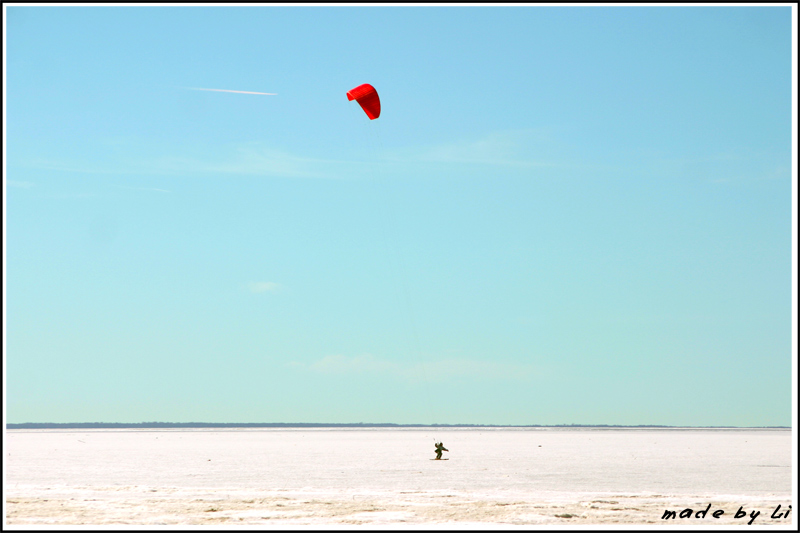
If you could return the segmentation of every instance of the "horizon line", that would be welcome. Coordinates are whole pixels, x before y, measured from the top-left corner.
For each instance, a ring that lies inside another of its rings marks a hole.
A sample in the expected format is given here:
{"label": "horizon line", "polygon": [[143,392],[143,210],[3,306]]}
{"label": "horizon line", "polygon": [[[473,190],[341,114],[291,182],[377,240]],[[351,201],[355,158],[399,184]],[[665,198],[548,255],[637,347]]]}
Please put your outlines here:
{"label": "horizon line", "polygon": [[369,422],[347,423],[292,422],[150,422],[40,422],[6,423],[6,429],[89,428],[206,428],[210,427],[229,428],[245,427],[254,428],[261,427],[268,428],[272,427],[301,428],[371,427],[375,428],[386,427],[404,427],[439,428],[443,427],[460,428],[614,428],[652,428],[717,429],[792,429],[792,426],[778,426],[774,425],[764,426],[701,425],[697,426],[683,425],[648,424],[492,424],[479,424],[459,423],[455,424],[441,423],[426,424],[416,423],[373,423]]}

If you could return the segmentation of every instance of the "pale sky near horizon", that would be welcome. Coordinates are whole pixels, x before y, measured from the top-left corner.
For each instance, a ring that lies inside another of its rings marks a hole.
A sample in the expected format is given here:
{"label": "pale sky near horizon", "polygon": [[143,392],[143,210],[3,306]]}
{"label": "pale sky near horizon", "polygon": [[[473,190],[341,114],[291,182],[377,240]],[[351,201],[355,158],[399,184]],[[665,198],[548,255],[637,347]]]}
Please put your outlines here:
{"label": "pale sky near horizon", "polygon": [[[793,83],[792,43],[796,11],[792,7],[293,6],[58,7],[5,5],[4,346],[6,422],[271,422],[537,424],[791,425],[793,418],[793,278]],[[363,83],[372,83],[381,97],[382,115],[372,122],[345,92]]]}

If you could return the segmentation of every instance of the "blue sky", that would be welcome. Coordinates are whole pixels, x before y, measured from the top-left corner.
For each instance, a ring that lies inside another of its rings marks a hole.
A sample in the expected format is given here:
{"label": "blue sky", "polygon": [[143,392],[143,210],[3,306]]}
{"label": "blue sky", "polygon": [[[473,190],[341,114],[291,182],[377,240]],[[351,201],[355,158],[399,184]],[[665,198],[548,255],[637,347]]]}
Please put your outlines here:
{"label": "blue sky", "polygon": [[[7,422],[347,422],[543,424],[792,425],[793,206],[792,37],[796,13],[789,7],[400,7],[229,7],[5,7],[5,385]],[[345,92],[363,83],[373,84],[382,99],[382,116],[371,122]],[[261,95],[192,90],[200,88],[276,93]]]}

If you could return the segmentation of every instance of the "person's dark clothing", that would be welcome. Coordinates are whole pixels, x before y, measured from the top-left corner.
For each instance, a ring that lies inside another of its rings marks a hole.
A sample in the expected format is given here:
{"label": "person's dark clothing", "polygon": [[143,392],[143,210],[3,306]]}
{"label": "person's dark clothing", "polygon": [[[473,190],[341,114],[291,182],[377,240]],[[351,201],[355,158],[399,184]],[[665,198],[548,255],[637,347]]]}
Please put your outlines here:
{"label": "person's dark clothing", "polygon": [[443,450],[444,451],[449,451],[448,449],[444,448],[443,443],[440,442],[435,444],[436,459],[439,460],[441,459]]}

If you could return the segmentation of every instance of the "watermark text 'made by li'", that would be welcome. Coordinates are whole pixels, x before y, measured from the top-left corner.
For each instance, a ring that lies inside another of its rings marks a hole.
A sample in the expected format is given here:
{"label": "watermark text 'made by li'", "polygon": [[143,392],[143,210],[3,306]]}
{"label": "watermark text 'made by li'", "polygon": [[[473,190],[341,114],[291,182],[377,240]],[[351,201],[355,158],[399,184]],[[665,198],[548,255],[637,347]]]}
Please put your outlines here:
{"label": "watermark text 'made by li'", "polygon": [[[687,518],[698,518],[705,519],[711,508],[710,502],[706,509],[695,512],[692,508],[687,508],[678,513],[677,511],[665,510],[661,520],[666,520],[680,518],[684,519]],[[761,513],[755,509],[748,514],[741,505],[734,515],[734,519],[743,519],[749,517],[747,524],[751,525]],[[792,508],[790,504],[786,509],[782,510],[780,503],[773,511],[770,518],[774,520],[788,518]],[[717,509],[711,513],[712,518],[719,519],[726,512],[722,509]]]}

